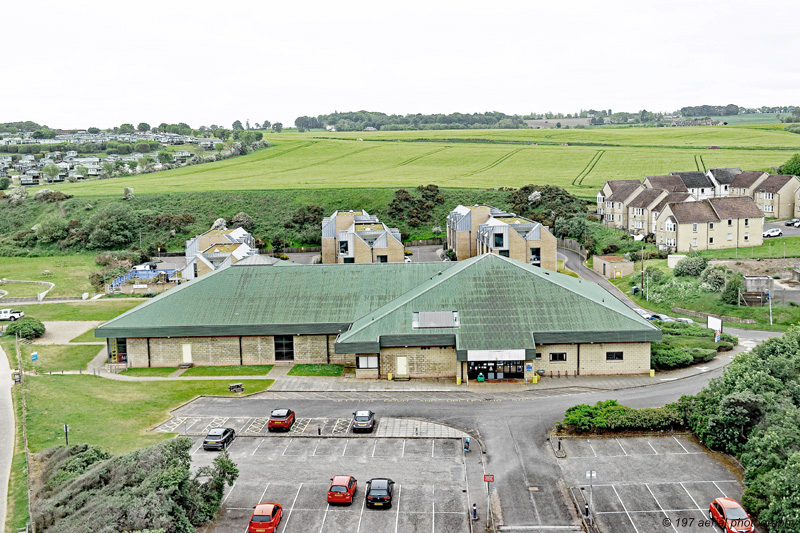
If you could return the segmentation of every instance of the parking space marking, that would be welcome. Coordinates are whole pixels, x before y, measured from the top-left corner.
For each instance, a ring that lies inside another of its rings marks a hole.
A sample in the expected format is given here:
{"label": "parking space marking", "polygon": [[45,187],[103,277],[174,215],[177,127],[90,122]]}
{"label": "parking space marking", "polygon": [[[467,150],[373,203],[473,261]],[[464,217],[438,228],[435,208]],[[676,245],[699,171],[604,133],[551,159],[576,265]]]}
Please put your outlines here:
{"label": "parking space marking", "polygon": [[262,439],[260,439],[256,447],[251,454],[251,455],[255,455],[256,452],[264,441],[263,437]]}
{"label": "parking space marking", "polygon": [[406,439],[403,439],[402,449],[401,456],[402,457],[406,456],[405,455],[405,449]]}
{"label": "parking space marking", "polygon": [[374,457],[375,455],[375,450],[377,446],[378,441],[377,437],[374,441],[374,444],[371,456]]}
{"label": "parking space marking", "polygon": [[312,419],[308,418],[297,418],[293,424],[289,432],[292,433],[304,433]]}
{"label": "parking space marking", "polygon": [[594,449],[591,444],[590,440],[588,439],[587,438],[587,443],[589,446],[592,452],[594,457],[597,457],[597,455]]}
{"label": "parking space marking", "polygon": [[647,442],[650,447],[656,455],[660,455],[658,453],[652,445],[648,439]]}
{"label": "parking space marking", "polygon": [[685,452],[688,454],[690,453],[677,438],[673,435],[673,437],[672,437],[680,446],[684,451]]}
{"label": "parking space marking", "polygon": [[352,421],[351,419],[338,418],[334,424],[332,431],[333,435],[340,434],[345,434],[349,432]]}
{"label": "parking space marking", "polygon": [[632,519],[623,501],[620,497],[614,485],[611,485],[611,486],[615,493],[623,508],[623,509],[632,525],[636,533],[639,533],[638,529]]}
{"label": "parking space marking", "polygon": [[436,439],[432,439],[432,444],[431,457],[434,458],[435,456],[435,445]]}
{"label": "parking space marking", "polygon": [[629,455],[618,439],[615,438],[615,440],[619,446],[622,450],[625,456],[627,456]]}
{"label": "parking space marking", "polygon": [[718,486],[716,482],[713,482],[714,486],[722,493],[724,497],[728,497],[727,496],[723,490]]}
{"label": "parking space marking", "polygon": [[293,438],[290,438],[289,441],[283,451],[281,455],[284,456],[285,456],[285,454],[291,444],[293,440]]}
{"label": "parking space marking", "polygon": [[366,494],[362,506],[361,511],[359,516],[359,520],[357,530],[357,532],[360,531],[360,528],[363,517],[364,510],[366,505]]}
{"label": "parking space marking", "polygon": [[197,452],[202,448],[202,440],[198,441],[197,447],[192,451],[191,450],[190,455],[194,455]]}
{"label": "parking space marking", "polygon": [[693,512],[698,512],[698,509],[664,509],[660,510],[639,510],[619,511],[595,511],[595,514],[600,515],[628,514],[634,515],[637,514],[660,513],[664,513]]}
{"label": "parking space marking", "polygon": [[[660,482],[621,482],[602,484],[593,484],[594,487],[604,487],[621,486],[650,485],[665,485],[678,484],[681,482],[667,481]],[[716,484],[719,483],[737,483],[737,480],[730,479],[728,480],[706,480],[686,481],[686,483],[708,483],[713,484],[719,488]]]}
{"label": "parking space marking", "polygon": [[231,486],[229,491],[228,492],[222,500],[220,504],[220,508],[222,506],[232,492],[235,486],[236,482],[234,480],[234,482]]}
{"label": "parking space marking", "polygon": [[263,432],[264,428],[268,422],[267,418],[260,417],[256,417],[251,421],[249,425],[245,427],[243,433],[254,433],[258,434]]}
{"label": "parking space marking", "polygon": [[299,487],[288,514],[286,522],[284,524],[283,533],[285,533],[287,527],[293,510],[303,485],[301,482]]}
{"label": "parking space marking", "polygon": [[211,429],[215,427],[222,427],[229,418],[227,417],[214,417],[212,421],[204,428],[203,432],[206,433]]}
{"label": "parking space marking", "polygon": [[679,483],[684,490],[690,498],[694,504],[701,513],[703,512],[703,509],[699,506],[697,502],[688,490],[683,484],[683,482]]}
{"label": "parking space marking", "polygon": [[321,533],[324,531],[324,527],[325,521],[327,517],[328,511],[330,507],[330,503],[329,502],[326,506],[325,512],[323,516],[323,520],[320,529],[320,533]]}
{"label": "parking space marking", "polygon": [[348,441],[345,441],[345,444],[342,455],[344,458],[347,448]]}
{"label": "parking space marking", "polygon": [[[313,451],[311,455],[314,456],[316,455],[316,451],[322,439],[317,439],[317,441]],[[323,522],[324,524],[324,519]],[[327,514],[327,511],[326,512]]]}
{"label": "parking space marking", "polygon": [[432,533],[435,533],[436,529],[435,528],[435,512],[436,514],[435,507],[435,487],[434,485],[432,492]]}
{"label": "parking space marking", "polygon": [[[646,482],[645,486],[650,494],[653,498],[657,505],[658,505],[660,510],[664,515],[666,517],[668,516],[667,513],[661,505],[657,498]],[[671,526],[676,533],[677,533],[677,530],[674,524],[670,523]]]}
{"label": "parking space marking", "polygon": [[396,518],[395,533],[399,532],[398,531],[399,522],[400,506],[400,495],[402,487],[402,486],[398,485],[397,504],[397,511]]}

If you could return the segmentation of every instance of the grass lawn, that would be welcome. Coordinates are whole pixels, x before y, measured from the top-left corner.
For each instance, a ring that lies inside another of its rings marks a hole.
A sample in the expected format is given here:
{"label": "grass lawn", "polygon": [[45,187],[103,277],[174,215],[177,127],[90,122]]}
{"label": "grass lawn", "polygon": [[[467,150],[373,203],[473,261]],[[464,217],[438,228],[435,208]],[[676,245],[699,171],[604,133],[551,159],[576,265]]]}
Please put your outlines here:
{"label": "grass lawn", "polygon": [[178,370],[177,367],[151,367],[149,368],[130,368],[123,371],[120,374],[128,376],[141,377],[166,377]]}
{"label": "grass lawn", "polygon": [[242,366],[198,366],[190,368],[181,374],[182,377],[213,376],[242,376],[267,375],[273,367],[273,365],[246,365]]}
{"label": "grass lawn", "polygon": [[[38,345],[20,344],[20,349],[22,356],[22,365],[25,370],[33,370],[33,364],[30,357],[32,352],[38,352],[38,359],[35,364],[37,371],[41,372],[68,371],[85,369],[87,365],[99,352],[104,347],[100,345]],[[14,342],[3,342],[3,349],[13,353],[14,347]]]}
{"label": "grass lawn", "polygon": [[[127,452],[173,437],[169,434],[149,433],[148,429],[166,419],[169,410],[199,395],[236,396],[227,390],[227,383],[218,381],[124,382],[87,375],[53,375],[32,377],[25,381],[28,410],[28,438],[31,451],[37,452],[54,445],[64,444],[63,424],[70,424],[70,442],[97,445],[115,454]],[[248,380],[248,392],[267,390],[275,380]]]}
{"label": "grass lawn", "polygon": [[301,376],[341,376],[343,369],[343,365],[339,364],[295,364],[288,373],[288,375]]}
{"label": "grass lawn", "polygon": [[13,309],[25,311],[26,316],[31,316],[43,321],[107,321],[142,303],[147,300],[121,300],[109,299],[70,303],[50,303],[23,305],[15,305]]}
{"label": "grass lawn", "polygon": [[711,259],[763,258],[800,257],[800,237],[779,237],[775,238],[764,239],[764,244],[756,247],[738,248],[709,251],[711,250],[700,251],[698,255]]}
{"label": "grass lawn", "polygon": [[47,290],[48,286],[36,284],[27,284],[10,282],[0,285],[0,288],[8,293],[5,297],[11,298],[14,297],[30,297],[35,296],[39,293]]}
{"label": "grass lawn", "polygon": [[558,260],[557,263],[557,272],[568,275],[574,277],[579,277],[576,273],[569,269],[565,267],[564,268],[563,260]]}
{"label": "grass lawn", "polygon": [[[12,461],[8,488],[5,531],[14,532],[25,527],[28,520],[27,467],[25,457],[22,424],[17,423],[15,434],[15,449]],[[15,386],[12,390],[12,397],[17,421],[22,421],[21,387]]]}
{"label": "grass lawn", "polygon": [[[90,253],[44,257],[0,257],[0,277],[15,280],[48,281],[56,285],[48,294],[48,297],[57,296],[80,296],[83,292],[95,293],[89,282],[88,276],[91,272],[101,269],[94,261],[96,254]],[[9,297],[12,292],[8,287],[16,288],[21,286],[14,284],[2,288],[9,291]],[[52,274],[47,276],[42,273],[48,269]],[[37,286],[43,291],[45,286]]]}
{"label": "grass lawn", "polygon": [[104,343],[106,339],[98,338],[94,337],[94,329],[90,329],[79,336],[69,341],[74,343],[91,342],[99,342]]}

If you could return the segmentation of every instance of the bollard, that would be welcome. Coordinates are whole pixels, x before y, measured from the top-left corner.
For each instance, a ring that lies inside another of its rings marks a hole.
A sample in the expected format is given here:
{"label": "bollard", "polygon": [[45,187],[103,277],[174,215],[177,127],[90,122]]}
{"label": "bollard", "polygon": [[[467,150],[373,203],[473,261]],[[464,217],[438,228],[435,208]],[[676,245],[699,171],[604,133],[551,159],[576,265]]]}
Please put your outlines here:
{"label": "bollard", "polygon": [[589,515],[589,507],[588,503],[585,503],[584,514],[585,517],[588,517]]}
{"label": "bollard", "polygon": [[318,435],[321,435],[321,425],[318,424]]}
{"label": "bollard", "polygon": [[473,503],[472,516],[472,520],[478,520],[477,512],[477,508],[475,503]]}
{"label": "bollard", "polygon": [[419,436],[419,424],[415,425],[415,430],[414,434],[415,436]]}
{"label": "bollard", "polygon": [[464,440],[464,450],[465,452],[469,452],[470,450],[470,441],[469,437],[466,437]]}
{"label": "bollard", "polygon": [[558,446],[558,451],[561,451],[562,447],[562,438],[560,437],[558,437],[558,442],[557,440]]}

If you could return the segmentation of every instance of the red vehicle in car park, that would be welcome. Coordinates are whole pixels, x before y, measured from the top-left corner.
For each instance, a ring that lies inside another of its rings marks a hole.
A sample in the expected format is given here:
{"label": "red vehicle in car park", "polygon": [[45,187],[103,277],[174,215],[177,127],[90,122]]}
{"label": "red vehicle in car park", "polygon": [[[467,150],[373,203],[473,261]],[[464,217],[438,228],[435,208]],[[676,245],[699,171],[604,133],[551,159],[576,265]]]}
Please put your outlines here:
{"label": "red vehicle in car park", "polygon": [[328,503],[352,503],[354,497],[357,489],[357,480],[353,476],[345,475],[336,475],[331,480],[331,486],[328,491],[327,500]]}
{"label": "red vehicle in car park", "polygon": [[295,413],[289,409],[274,409],[271,413],[268,423],[268,431],[272,431],[275,429],[284,429],[285,431],[289,431],[295,421]]}
{"label": "red vehicle in car park", "polygon": [[722,528],[725,533],[749,533],[755,531],[751,517],[738,502],[730,498],[724,497],[715,499],[710,505],[709,510],[709,518],[718,524]]}
{"label": "red vehicle in car park", "polygon": [[282,506],[276,503],[260,503],[255,507],[248,526],[248,533],[275,533],[282,516]]}

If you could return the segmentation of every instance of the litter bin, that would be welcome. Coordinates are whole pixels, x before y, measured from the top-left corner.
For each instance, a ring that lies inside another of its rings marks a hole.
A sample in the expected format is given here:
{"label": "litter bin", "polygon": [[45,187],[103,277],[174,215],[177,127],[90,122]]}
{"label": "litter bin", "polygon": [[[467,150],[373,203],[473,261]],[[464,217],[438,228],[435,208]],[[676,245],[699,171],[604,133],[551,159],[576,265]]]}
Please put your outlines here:
{"label": "litter bin", "polygon": [[639,287],[635,286],[633,286],[631,290],[632,295],[636,295],[639,291]]}
{"label": "litter bin", "polygon": [[479,382],[483,382],[485,381],[485,377],[483,373],[479,373],[477,377],[477,381]]}

